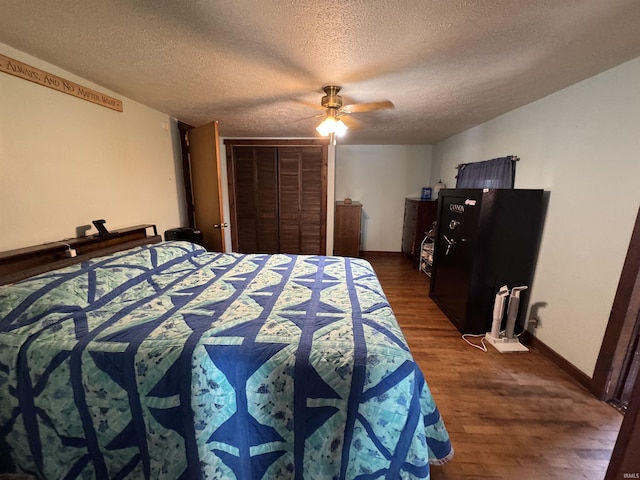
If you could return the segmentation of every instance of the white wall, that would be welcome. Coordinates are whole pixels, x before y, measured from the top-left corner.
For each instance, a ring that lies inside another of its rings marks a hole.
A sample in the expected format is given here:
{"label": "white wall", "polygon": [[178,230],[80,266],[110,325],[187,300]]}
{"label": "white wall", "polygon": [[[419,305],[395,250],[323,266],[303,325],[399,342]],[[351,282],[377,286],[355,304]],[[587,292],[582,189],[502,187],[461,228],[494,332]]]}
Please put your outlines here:
{"label": "white wall", "polygon": [[95,219],[105,219],[107,228],[114,229],[148,223],[157,224],[159,232],[182,224],[181,212],[182,197],[177,185],[182,183],[178,140],[174,122],[170,117],[5,45],[0,44],[0,53],[40,69],[122,100],[124,112],[120,113],[5,73],[0,73],[0,250],[13,249],[76,236],[76,227],[89,224]]}
{"label": "white wall", "polygon": [[588,375],[592,375],[607,323],[640,201],[640,58],[596,76],[446,140],[434,146],[432,178],[441,178],[449,186],[455,186],[455,166],[459,163],[478,161],[511,154],[520,156],[516,174],[516,188],[543,188],[550,191],[550,200],[530,303],[546,301],[548,306],[540,310],[542,323],[535,333],[539,339]]}
{"label": "white wall", "polygon": [[432,181],[431,172],[432,146],[425,145],[337,145],[336,153],[335,200],[343,200],[348,197],[363,204],[363,220],[361,249],[365,251],[381,251],[400,252],[401,248],[405,196],[419,196],[422,187],[432,186],[437,180]]}

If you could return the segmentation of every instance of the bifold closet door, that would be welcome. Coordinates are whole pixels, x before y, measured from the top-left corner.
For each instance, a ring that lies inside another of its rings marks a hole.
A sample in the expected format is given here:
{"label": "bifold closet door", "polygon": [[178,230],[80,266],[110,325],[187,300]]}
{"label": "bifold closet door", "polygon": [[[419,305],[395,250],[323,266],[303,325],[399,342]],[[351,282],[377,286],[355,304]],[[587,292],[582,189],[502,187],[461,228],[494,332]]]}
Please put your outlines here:
{"label": "bifold closet door", "polygon": [[256,141],[226,140],[232,246],[234,252],[247,253],[326,254],[327,179],[327,144],[314,141],[299,141],[304,144],[282,141]]}
{"label": "bifold closet door", "polygon": [[234,191],[232,196],[235,202],[235,226],[232,230],[236,246],[235,250],[242,253],[280,253],[279,238],[278,199],[277,148],[273,147],[233,147],[233,163],[232,167],[234,175],[233,187]]}
{"label": "bifold closet door", "polygon": [[318,146],[308,147],[278,147],[279,204],[279,226],[280,234],[279,239],[281,252],[296,254],[325,254],[326,203],[322,179],[324,174],[322,148]]}

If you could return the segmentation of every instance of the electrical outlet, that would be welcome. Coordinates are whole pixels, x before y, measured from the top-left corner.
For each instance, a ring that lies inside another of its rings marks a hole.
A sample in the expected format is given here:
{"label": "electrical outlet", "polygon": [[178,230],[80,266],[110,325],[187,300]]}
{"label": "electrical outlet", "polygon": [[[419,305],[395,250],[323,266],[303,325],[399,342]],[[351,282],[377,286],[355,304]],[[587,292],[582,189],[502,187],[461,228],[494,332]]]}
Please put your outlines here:
{"label": "electrical outlet", "polygon": [[531,307],[528,320],[527,320],[525,328],[531,325],[535,328],[540,327],[541,321],[538,310],[547,306],[548,304],[542,301],[534,303]]}

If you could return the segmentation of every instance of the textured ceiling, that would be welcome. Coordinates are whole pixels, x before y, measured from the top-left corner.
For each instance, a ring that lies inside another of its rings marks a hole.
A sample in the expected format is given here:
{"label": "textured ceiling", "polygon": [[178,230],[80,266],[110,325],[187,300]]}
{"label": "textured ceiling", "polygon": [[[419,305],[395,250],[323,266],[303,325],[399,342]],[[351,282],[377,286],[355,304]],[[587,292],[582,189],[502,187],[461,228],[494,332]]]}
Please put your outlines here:
{"label": "textured ceiling", "polygon": [[188,1],[160,0],[0,0],[0,42],[56,65],[68,71],[195,126],[218,119],[223,137],[312,137],[319,119],[314,117],[325,84],[341,85],[345,104],[391,99],[396,109],[354,114],[362,127],[350,130],[339,142],[349,144],[431,144],[640,55],[640,2],[636,0],[324,0],[192,0]]}

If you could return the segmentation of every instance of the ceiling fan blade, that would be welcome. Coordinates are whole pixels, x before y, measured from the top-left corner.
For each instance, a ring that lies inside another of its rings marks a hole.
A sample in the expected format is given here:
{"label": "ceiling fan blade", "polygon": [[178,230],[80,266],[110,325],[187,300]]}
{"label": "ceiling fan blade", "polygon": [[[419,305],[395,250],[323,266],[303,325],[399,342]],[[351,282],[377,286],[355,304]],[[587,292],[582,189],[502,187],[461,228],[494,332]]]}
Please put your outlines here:
{"label": "ceiling fan blade", "polygon": [[394,104],[388,100],[381,101],[346,105],[340,109],[346,113],[356,113],[387,109],[395,108]]}
{"label": "ceiling fan blade", "polygon": [[343,114],[338,117],[343,121],[343,123],[350,129],[356,129],[360,128],[361,124],[359,121],[352,117],[346,114]]}
{"label": "ceiling fan blade", "polygon": [[302,117],[294,121],[302,122],[303,121],[307,121],[311,119],[320,119],[320,117],[324,117],[327,115],[325,113],[321,113],[313,115]]}
{"label": "ceiling fan blade", "polygon": [[300,100],[295,101],[302,106],[308,107],[317,110],[325,110],[325,108],[318,104]]}

